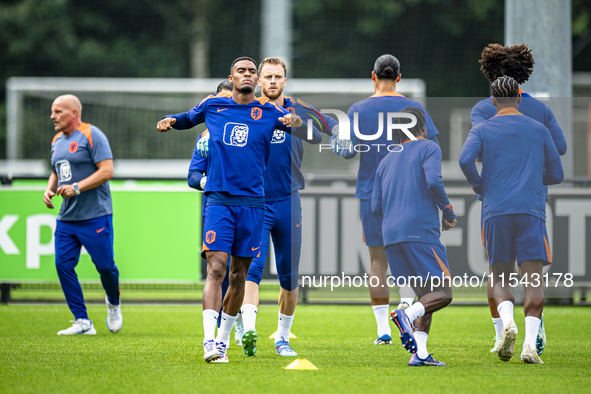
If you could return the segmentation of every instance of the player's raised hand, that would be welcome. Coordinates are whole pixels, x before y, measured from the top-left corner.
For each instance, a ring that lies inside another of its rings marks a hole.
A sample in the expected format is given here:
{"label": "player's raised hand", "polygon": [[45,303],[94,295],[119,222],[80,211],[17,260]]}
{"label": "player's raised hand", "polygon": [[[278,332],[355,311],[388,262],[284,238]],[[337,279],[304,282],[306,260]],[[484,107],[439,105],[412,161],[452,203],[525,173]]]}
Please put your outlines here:
{"label": "player's raised hand", "polygon": [[350,152],[352,144],[351,140],[345,139],[339,139],[338,134],[334,134],[329,140],[329,144],[332,146],[333,150],[337,155],[346,157]]}
{"label": "player's raised hand", "polygon": [[457,222],[457,219],[450,220],[442,219],[442,230],[445,231],[450,229],[456,226]]}
{"label": "player's raised hand", "polygon": [[297,115],[291,113],[279,118],[278,120],[285,124],[285,125],[289,127],[298,128],[302,126],[303,122],[301,118]]}
{"label": "player's raised hand", "polygon": [[176,122],[176,118],[171,118],[167,117],[159,121],[157,125],[157,130],[160,132],[165,132],[171,129],[172,129],[172,124],[173,126]]}
{"label": "player's raised hand", "polygon": [[54,209],[54,206],[51,199],[57,194],[51,190],[47,189],[49,190],[46,190],[43,196],[43,200],[46,206],[51,209]]}
{"label": "player's raised hand", "polygon": [[208,156],[208,148],[209,134],[206,134],[205,136],[198,140],[196,150],[197,148],[197,153],[200,157],[205,158],[209,157]]}

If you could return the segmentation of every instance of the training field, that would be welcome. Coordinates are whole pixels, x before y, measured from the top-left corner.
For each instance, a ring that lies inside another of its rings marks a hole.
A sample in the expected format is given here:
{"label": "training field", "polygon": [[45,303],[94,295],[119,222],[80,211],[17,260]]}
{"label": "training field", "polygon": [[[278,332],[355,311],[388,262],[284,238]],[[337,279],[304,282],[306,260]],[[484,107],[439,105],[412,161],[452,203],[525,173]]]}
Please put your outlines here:
{"label": "training field", "polygon": [[549,343],[542,357],[546,365],[523,365],[519,360],[524,331],[522,306],[515,309],[519,334],[514,358],[507,364],[488,352],[493,344],[493,331],[487,307],[451,306],[435,315],[428,349],[448,367],[407,367],[409,356],[397,340],[390,346],[374,346],[375,322],[370,306],[343,306],[303,305],[298,307],[292,332],[299,338],[291,340],[295,351],[318,367],[317,371],[284,369],[293,359],[276,356],[270,334],[276,330],[277,306],[261,306],[258,315],[258,356],[248,358],[233,343],[229,351],[230,364],[206,364],[202,358],[202,331],[201,308],[197,306],[135,306],[123,304],[124,326],[120,334],[110,334],[105,326],[106,307],[93,305],[88,308],[99,333],[95,336],[60,337],[55,334],[68,326],[71,315],[66,305],[0,305],[0,393],[161,393],[206,392],[345,392],[489,392],[588,392],[591,379],[591,307],[546,307],[544,318]]}

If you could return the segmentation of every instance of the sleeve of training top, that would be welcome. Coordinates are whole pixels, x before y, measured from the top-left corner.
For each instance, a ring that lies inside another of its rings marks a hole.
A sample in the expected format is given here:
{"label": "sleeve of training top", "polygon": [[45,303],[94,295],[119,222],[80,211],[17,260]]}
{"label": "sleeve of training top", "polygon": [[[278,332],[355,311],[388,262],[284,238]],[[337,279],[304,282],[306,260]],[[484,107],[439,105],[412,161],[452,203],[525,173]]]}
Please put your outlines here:
{"label": "sleeve of training top", "polygon": [[[301,127],[297,128],[292,128],[291,137],[297,137],[310,144],[318,144],[322,142],[322,136],[320,132],[323,121],[318,119],[318,117],[312,112],[311,107],[306,104],[303,100],[297,99],[292,104],[292,110],[301,118],[303,123]],[[312,135],[310,140],[308,137],[308,127],[307,123],[310,118],[312,121]]]}
{"label": "sleeve of training top", "polygon": [[174,115],[169,115],[166,117],[171,117],[177,119],[176,123],[171,126],[175,129],[180,130],[188,129],[205,122],[205,113],[207,105],[206,101],[210,98],[215,97],[214,95],[210,95],[204,99],[196,106],[188,112],[185,112]]}
{"label": "sleeve of training top", "polygon": [[433,136],[428,138],[428,140],[432,141],[436,143],[437,143],[438,146],[440,146],[440,144],[437,138],[437,135],[435,135]]}
{"label": "sleeve of training top", "polygon": [[196,170],[189,170],[187,181],[189,187],[199,190],[203,190],[201,187],[201,180],[204,176],[200,171]]}
{"label": "sleeve of training top", "polygon": [[563,132],[550,108],[545,106],[544,124],[550,133],[553,142],[560,156],[564,155],[567,150],[567,146],[565,138]]}
{"label": "sleeve of training top", "polygon": [[[314,125],[317,126],[319,131],[328,135],[328,136],[332,136],[335,129],[338,125],[338,122],[332,118],[323,114],[318,111],[312,106],[303,100],[299,99],[295,99],[295,104],[299,107],[293,106],[296,110],[296,114],[300,115],[304,119],[311,119],[314,121]],[[299,113],[301,110],[301,114]]]}
{"label": "sleeve of training top", "polygon": [[381,183],[382,185],[381,178],[381,166],[378,166],[375,177],[374,181],[374,185],[371,203],[371,208],[373,213],[377,215],[382,215],[382,188]]}
{"label": "sleeve of training top", "polygon": [[292,136],[297,137],[308,143],[313,144],[318,144],[322,142],[322,136],[320,132],[315,124],[313,124],[312,129],[312,139],[308,139],[307,124],[304,120],[303,126],[292,131]]}
{"label": "sleeve of training top", "polygon": [[272,103],[268,103],[274,107],[275,115],[275,129],[278,129],[286,132],[293,135],[293,131],[297,129],[286,126],[283,122],[279,121],[279,118],[283,117],[290,113],[290,112]]}
{"label": "sleeve of training top", "polygon": [[461,150],[459,163],[462,171],[476,194],[482,194],[481,185],[481,179],[476,166],[476,161],[482,154],[482,139],[480,133],[480,128],[474,126],[470,131],[468,137]]}
{"label": "sleeve of training top", "polygon": [[562,182],[564,178],[564,173],[560,157],[548,130],[544,134],[544,148],[545,158],[544,185],[551,185],[558,184]]}
{"label": "sleeve of training top", "polygon": [[443,213],[443,218],[446,220],[452,220],[456,218],[444,188],[441,173],[441,164],[442,156],[440,147],[429,143],[425,150],[422,163],[424,173],[427,185],[433,196],[436,204]]}
{"label": "sleeve of training top", "polygon": [[482,106],[479,102],[471,109],[470,119],[472,127],[474,127],[478,124],[490,118],[483,110]]}
{"label": "sleeve of training top", "polygon": [[108,140],[104,133],[98,129],[91,125],[91,132],[93,143],[91,153],[91,158],[94,163],[97,163],[109,159],[113,159],[113,157]]}

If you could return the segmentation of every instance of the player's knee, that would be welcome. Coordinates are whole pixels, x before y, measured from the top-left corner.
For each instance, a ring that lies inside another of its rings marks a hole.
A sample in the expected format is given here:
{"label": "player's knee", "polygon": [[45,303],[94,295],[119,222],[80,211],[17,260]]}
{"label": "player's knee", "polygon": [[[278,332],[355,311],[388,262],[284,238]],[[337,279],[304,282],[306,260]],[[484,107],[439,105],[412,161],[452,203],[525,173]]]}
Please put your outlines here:
{"label": "player's knee", "polygon": [[444,287],[443,290],[445,295],[444,300],[444,307],[448,306],[452,301],[453,299],[452,289],[449,287]]}
{"label": "player's knee", "polygon": [[222,281],[225,276],[226,272],[225,264],[219,261],[208,261],[208,265],[207,272],[208,278],[218,281]]}
{"label": "player's knee", "polygon": [[286,275],[279,275],[279,280],[281,288],[288,291],[292,291],[298,287],[298,280],[297,275],[293,275],[290,274]]}
{"label": "player's knee", "polygon": [[234,288],[235,289],[239,289],[244,288],[247,275],[247,273],[243,270],[237,270],[235,271],[231,271],[230,274],[230,286]]}

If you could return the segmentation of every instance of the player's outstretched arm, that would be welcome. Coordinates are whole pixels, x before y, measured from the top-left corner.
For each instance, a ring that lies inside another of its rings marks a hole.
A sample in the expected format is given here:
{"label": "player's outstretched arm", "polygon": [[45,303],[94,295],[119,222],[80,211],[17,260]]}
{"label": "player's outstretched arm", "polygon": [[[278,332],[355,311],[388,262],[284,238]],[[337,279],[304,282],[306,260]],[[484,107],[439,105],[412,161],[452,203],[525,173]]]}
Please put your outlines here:
{"label": "player's outstretched arm", "polygon": [[459,162],[461,169],[468,181],[472,186],[472,188],[476,194],[482,194],[481,185],[481,179],[476,166],[476,161],[482,154],[482,140],[480,134],[480,130],[475,126],[469,133],[468,137],[461,150]]}
{"label": "player's outstretched arm", "polygon": [[173,128],[173,125],[177,122],[176,118],[172,117],[165,117],[157,123],[157,130],[160,132],[165,132]]}
{"label": "player's outstretched arm", "polygon": [[[299,116],[295,114],[288,113],[278,118],[278,121],[282,123],[288,128],[298,128],[302,126],[303,125],[303,121],[302,120]],[[291,133],[291,130],[288,131]]]}
{"label": "player's outstretched arm", "polygon": [[311,135],[308,135],[308,129],[307,124],[303,124],[303,126],[299,128],[292,130],[291,137],[297,137],[310,144],[318,144],[322,142],[322,136],[320,132],[315,124],[312,125],[312,131]]}
{"label": "player's outstretched arm", "polygon": [[348,160],[354,158],[358,152],[353,148],[358,145],[360,141],[355,134],[354,129],[354,115],[357,110],[355,104],[348,110],[347,115],[349,119],[350,125],[350,132],[349,139],[341,139],[339,134],[340,130],[338,124],[333,130],[333,136],[330,138],[329,143],[333,148],[333,151],[339,156],[341,156]]}
{"label": "player's outstretched arm", "polygon": [[312,106],[303,100],[301,99],[295,99],[295,103],[294,107],[296,114],[300,116],[305,124],[310,118],[314,122],[313,124],[318,127],[318,131],[327,135],[330,137],[338,132],[338,122],[329,116],[325,115],[318,111]]}

